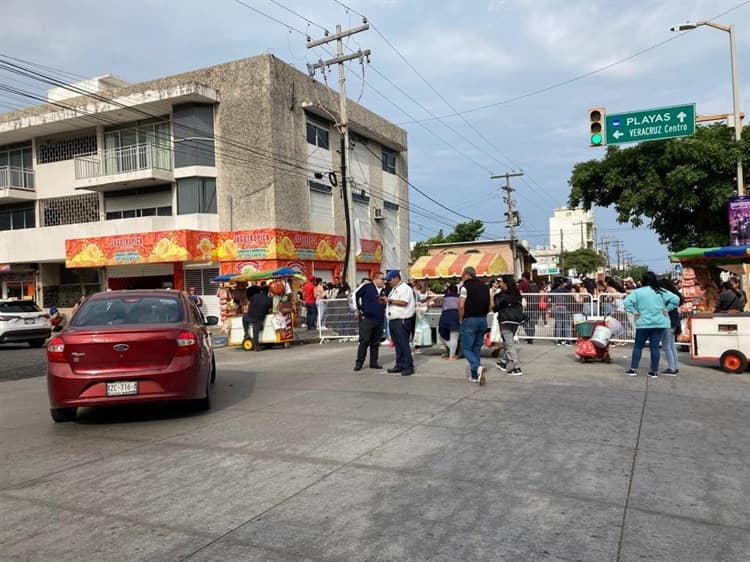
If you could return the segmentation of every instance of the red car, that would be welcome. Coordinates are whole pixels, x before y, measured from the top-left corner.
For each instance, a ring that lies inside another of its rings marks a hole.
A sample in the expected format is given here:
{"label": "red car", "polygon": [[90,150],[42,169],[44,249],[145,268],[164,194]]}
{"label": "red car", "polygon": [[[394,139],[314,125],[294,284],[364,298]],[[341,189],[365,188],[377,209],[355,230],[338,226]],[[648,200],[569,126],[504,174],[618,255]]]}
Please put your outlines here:
{"label": "red car", "polygon": [[47,348],[48,368],[48,390],[52,419],[57,422],[74,420],[78,407],[130,404],[155,401],[192,400],[199,409],[210,409],[210,386],[216,377],[215,360],[206,326],[216,324],[219,318],[209,317],[207,322],[198,308],[186,294],[172,290],[135,290],[98,293],[85,300],[78,308],[67,327],[49,341]]}

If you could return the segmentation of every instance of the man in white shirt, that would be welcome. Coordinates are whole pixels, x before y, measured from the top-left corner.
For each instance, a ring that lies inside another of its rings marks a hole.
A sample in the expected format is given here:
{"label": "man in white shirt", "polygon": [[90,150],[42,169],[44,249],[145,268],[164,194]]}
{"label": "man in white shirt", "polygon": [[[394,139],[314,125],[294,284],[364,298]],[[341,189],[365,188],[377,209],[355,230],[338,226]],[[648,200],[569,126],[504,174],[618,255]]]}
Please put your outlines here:
{"label": "man in white shirt", "polygon": [[413,289],[402,281],[399,270],[392,270],[386,277],[386,282],[390,285],[391,289],[387,299],[386,315],[388,320],[389,332],[396,351],[396,365],[392,368],[388,369],[388,373],[409,376],[414,374],[414,368],[413,359],[409,342],[410,334],[410,322],[416,311],[416,304]]}

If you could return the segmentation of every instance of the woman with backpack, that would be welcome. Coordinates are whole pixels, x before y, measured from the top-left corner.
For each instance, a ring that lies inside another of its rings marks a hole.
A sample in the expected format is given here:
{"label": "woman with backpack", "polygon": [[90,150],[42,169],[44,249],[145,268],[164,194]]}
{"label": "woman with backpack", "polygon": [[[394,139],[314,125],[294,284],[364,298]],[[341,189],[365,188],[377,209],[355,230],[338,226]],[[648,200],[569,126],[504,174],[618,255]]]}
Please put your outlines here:
{"label": "woman with backpack", "polygon": [[503,356],[495,363],[498,369],[512,376],[521,376],[522,372],[518,349],[515,343],[514,338],[519,326],[525,321],[525,315],[523,310],[521,293],[512,275],[503,275],[499,280],[499,292],[495,293],[493,311],[497,313],[504,345]]}

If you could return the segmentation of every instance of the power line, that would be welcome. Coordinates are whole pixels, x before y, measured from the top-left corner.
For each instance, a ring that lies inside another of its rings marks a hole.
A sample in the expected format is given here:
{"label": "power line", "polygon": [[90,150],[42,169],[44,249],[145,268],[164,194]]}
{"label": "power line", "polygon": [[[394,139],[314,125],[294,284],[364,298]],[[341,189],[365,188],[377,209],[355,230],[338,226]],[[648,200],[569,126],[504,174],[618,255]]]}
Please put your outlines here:
{"label": "power line", "polygon": [[[496,102],[464,110],[429,118],[422,119],[421,121],[428,121],[453,117],[461,117],[467,114],[507,104],[541,94],[578,81],[607,70],[660,47],[685,35],[686,31],[656,43],[650,46],[640,50],[628,56],[575,77],[558,82],[548,86]],[[750,0],[746,0],[732,8],[707,19],[717,19],[750,3]],[[342,6],[346,6],[337,0],[332,0]],[[399,124],[407,124],[412,122],[403,122]],[[373,24],[373,30],[377,32],[377,30]]]}

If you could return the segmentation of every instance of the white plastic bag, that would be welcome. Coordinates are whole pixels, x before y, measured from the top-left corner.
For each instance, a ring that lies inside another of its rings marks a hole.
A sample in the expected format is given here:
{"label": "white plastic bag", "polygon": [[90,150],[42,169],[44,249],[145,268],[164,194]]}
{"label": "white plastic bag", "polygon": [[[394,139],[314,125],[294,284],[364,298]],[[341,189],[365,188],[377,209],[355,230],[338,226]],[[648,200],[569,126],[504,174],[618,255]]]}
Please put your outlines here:
{"label": "white plastic bag", "polygon": [[498,319],[498,313],[494,313],[492,319],[492,323],[490,337],[490,341],[493,343],[498,343],[502,341],[502,337],[501,333],[500,326]]}
{"label": "white plastic bag", "polygon": [[621,322],[613,317],[609,316],[611,317],[607,317],[606,322],[607,327],[610,329],[613,335],[620,335],[623,331],[623,326]]}

